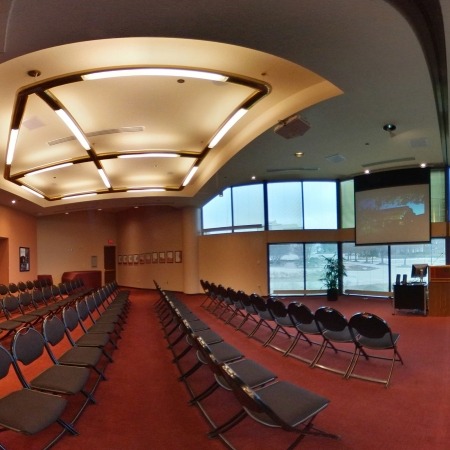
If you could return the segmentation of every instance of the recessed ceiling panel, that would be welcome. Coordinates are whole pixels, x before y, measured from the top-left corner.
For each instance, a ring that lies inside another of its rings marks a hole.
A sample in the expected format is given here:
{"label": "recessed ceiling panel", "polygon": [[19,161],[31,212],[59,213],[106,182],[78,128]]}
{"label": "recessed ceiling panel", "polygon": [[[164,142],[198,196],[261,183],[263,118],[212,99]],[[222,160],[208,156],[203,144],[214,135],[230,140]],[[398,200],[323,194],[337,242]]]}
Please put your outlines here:
{"label": "recessed ceiling panel", "polygon": [[[48,105],[35,95],[30,95],[27,101],[25,110],[20,129],[11,172],[16,173],[42,166],[52,163],[66,161],[86,156],[86,152],[76,140],[71,139],[65,140],[71,133],[62,121]],[[60,144],[51,146],[51,142],[57,140],[63,140]]]}
{"label": "recessed ceiling panel", "polygon": [[132,158],[130,159],[111,159],[102,161],[105,172],[114,188],[164,187],[179,187],[183,182],[194,163],[195,159],[191,158]]}
{"label": "recessed ceiling panel", "polygon": [[187,150],[200,152],[225,120],[255,91],[253,88],[233,83],[216,82],[188,78],[179,80],[175,77],[136,76],[120,78],[86,81],[67,84],[50,90],[72,115],[86,133],[107,129],[134,126],[144,126],[144,132],[132,135],[122,135],[106,134],[89,139],[97,152],[147,148]]}
{"label": "recessed ceiling panel", "polygon": [[90,163],[73,164],[74,165],[53,171],[49,171],[38,174],[25,177],[21,180],[25,185],[50,198],[58,197],[106,189],[104,184],[94,164]]}

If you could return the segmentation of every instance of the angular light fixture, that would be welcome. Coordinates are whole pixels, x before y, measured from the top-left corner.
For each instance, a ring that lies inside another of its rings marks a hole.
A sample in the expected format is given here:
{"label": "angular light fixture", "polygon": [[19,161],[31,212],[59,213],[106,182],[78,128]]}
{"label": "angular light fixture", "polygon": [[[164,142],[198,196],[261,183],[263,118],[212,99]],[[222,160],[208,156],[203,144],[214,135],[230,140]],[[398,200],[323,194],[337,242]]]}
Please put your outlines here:
{"label": "angular light fixture", "polygon": [[187,186],[191,180],[194,175],[197,171],[199,167],[197,166],[193,166],[185,179],[182,184],[183,187]]}
{"label": "angular light fixture", "polygon": [[79,194],[70,195],[62,197],[61,200],[67,200],[80,198],[92,196],[96,196],[98,194],[94,192],[93,193]]}
{"label": "angular light fixture", "polygon": [[59,109],[54,112],[59,116],[72,132],[76,138],[85,150],[90,150],[91,147],[86,137],[78,125],[70,115],[63,109]]}
{"label": "angular light fixture", "polygon": [[27,173],[24,175],[25,177],[34,175],[49,171],[56,170],[73,165],[73,162],[69,162],[67,163],[63,163],[58,165],[52,166]]}
{"label": "angular light fixture", "polygon": [[103,182],[108,189],[111,188],[111,185],[103,169],[101,168],[99,169],[98,170],[99,174],[102,179]]}
{"label": "angular light fixture", "polygon": [[230,129],[248,112],[248,109],[241,108],[224,124],[216,134],[208,145],[210,149],[214,148]]}
{"label": "angular light fixture", "polygon": [[216,73],[203,71],[182,69],[162,68],[137,68],[133,69],[124,69],[110,70],[85,74],[80,77],[85,81],[96,80],[110,78],[136,76],[164,76],[166,77],[171,76],[176,77],[195,78],[204,80],[224,82],[228,81],[228,76]]}
{"label": "angular light fixture", "polygon": [[15,150],[19,132],[19,129],[14,128],[10,130],[10,132],[7,150],[6,165],[11,165],[13,160]]}
{"label": "angular light fixture", "polygon": [[130,193],[136,193],[153,192],[164,192],[167,190],[163,188],[144,188],[142,189],[130,189],[125,192]]}
{"label": "angular light fixture", "polygon": [[151,152],[147,153],[137,153],[123,154],[118,156],[118,158],[124,159],[129,158],[145,158],[149,157],[166,158],[180,157],[180,155],[176,153],[162,152]]}
{"label": "angular light fixture", "polygon": [[22,188],[28,192],[40,198],[44,198],[44,196],[36,191],[32,189],[27,186],[23,185],[21,185],[21,189]]}

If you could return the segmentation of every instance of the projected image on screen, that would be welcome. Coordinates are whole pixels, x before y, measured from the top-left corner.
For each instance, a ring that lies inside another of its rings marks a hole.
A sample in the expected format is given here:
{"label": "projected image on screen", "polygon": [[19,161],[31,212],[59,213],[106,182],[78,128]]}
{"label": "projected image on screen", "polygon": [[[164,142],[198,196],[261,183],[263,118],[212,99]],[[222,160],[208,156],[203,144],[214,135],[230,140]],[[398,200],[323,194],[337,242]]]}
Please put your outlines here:
{"label": "projected image on screen", "polygon": [[415,185],[406,185],[365,190],[355,193],[355,210],[356,244],[397,243],[429,242],[430,236],[429,191],[429,184],[419,184]]}

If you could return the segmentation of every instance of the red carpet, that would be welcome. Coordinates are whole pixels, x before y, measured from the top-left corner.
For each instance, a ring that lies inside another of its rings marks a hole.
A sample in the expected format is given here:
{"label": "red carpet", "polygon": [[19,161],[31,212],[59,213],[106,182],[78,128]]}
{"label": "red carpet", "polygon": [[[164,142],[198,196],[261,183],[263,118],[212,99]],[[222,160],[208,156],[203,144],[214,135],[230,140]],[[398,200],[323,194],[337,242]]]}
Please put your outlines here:
{"label": "red carpet", "polygon": [[[316,419],[317,427],[342,436],[339,441],[306,436],[298,448],[309,449],[349,449],[353,450],[398,449],[443,449],[448,447],[450,408],[450,356],[446,350],[450,335],[450,318],[438,318],[407,315],[394,315],[389,301],[343,297],[332,305],[349,317],[353,312],[365,310],[381,315],[401,336],[398,348],[406,365],[396,364],[390,388],[386,389],[381,385],[355,379],[343,380],[339,375],[320,369],[311,369],[304,363],[292,357],[285,358],[277,350],[262,347],[261,340],[268,331],[262,330],[251,340],[200,307],[203,296],[181,296],[194,311],[228,342],[237,347],[248,357],[261,363],[278,374],[280,379],[289,380],[329,398],[332,402]],[[92,449],[174,449],[196,450],[225,448],[221,441],[208,439],[206,435],[210,428],[198,409],[187,405],[189,396],[185,385],[177,381],[180,372],[174,364],[153,308],[156,298],[156,292],[132,290],[130,315],[117,350],[112,354],[115,361],[106,368],[107,381],[101,383],[95,394],[98,404],[89,406],[76,424],[79,436],[65,435],[55,448],[60,449],[87,448]],[[242,423],[225,434],[236,449],[267,450],[287,448],[294,438],[290,433],[264,427],[246,418]],[[0,442],[9,450],[42,448],[60,428],[56,426],[35,436],[29,437],[6,431],[0,434]],[[230,393],[219,389],[202,404],[217,422],[229,418],[239,407]],[[202,368],[188,379],[197,393],[212,381],[208,368]],[[350,355],[330,353],[325,361],[346,365]],[[323,297],[304,300],[313,310],[325,303]],[[192,352],[182,360],[182,368],[188,368],[196,359]],[[1,396],[13,385],[5,379],[0,381]],[[295,353],[306,356],[309,351],[304,343],[300,342]],[[387,370],[386,362],[372,361],[370,367],[381,366]],[[281,347],[288,342],[280,337],[275,344]],[[7,378],[14,379],[12,372]],[[74,404],[81,399],[73,398]]]}

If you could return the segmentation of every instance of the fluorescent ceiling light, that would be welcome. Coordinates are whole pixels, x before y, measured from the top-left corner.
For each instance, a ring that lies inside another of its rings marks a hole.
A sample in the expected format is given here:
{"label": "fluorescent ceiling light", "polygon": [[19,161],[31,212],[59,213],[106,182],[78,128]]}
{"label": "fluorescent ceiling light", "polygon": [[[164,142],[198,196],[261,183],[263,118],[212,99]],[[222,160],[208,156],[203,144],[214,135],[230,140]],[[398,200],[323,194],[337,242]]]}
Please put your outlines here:
{"label": "fluorescent ceiling light", "polygon": [[195,70],[183,69],[159,68],[136,68],[134,69],[119,69],[115,70],[98,72],[82,75],[82,79],[86,81],[109,78],[135,76],[163,76],[167,77],[171,76],[176,77],[194,78],[213,81],[227,82],[228,78],[227,76],[221,74]]}
{"label": "fluorescent ceiling light", "polygon": [[27,186],[23,185],[21,185],[21,187],[32,194],[33,194],[38,197],[40,198],[44,198],[45,197],[41,194],[32,189]]}
{"label": "fluorescent ceiling light", "polygon": [[208,146],[210,149],[216,146],[218,143],[233,126],[249,111],[246,109],[240,109],[230,118],[216,134],[209,144]]}
{"label": "fluorescent ceiling light", "polygon": [[95,193],[78,194],[70,195],[60,198],[63,200],[68,200],[78,198],[86,197],[90,196],[94,196],[98,194],[94,192]]}
{"label": "fluorescent ceiling light", "polygon": [[99,174],[101,177],[103,182],[108,189],[109,187],[110,189],[111,185],[103,169],[99,168],[101,169],[98,169]]}
{"label": "fluorescent ceiling light", "polygon": [[118,156],[118,158],[124,158],[122,159],[129,158],[143,158],[152,157],[165,158],[180,157],[180,155],[176,153],[151,152],[149,153],[137,153],[123,154]]}
{"label": "fluorescent ceiling light", "polygon": [[145,188],[143,189],[130,189],[125,192],[130,193],[134,193],[151,192],[164,192],[167,190],[163,188]]}
{"label": "fluorescent ceiling light", "polygon": [[6,163],[7,165],[11,165],[12,163],[15,150],[18,137],[19,131],[18,129],[11,129],[10,132],[7,151]]}
{"label": "fluorescent ceiling light", "polygon": [[76,138],[78,140],[85,150],[89,150],[91,147],[87,139],[82,131],[79,127],[66,111],[62,109],[57,109],[59,110],[55,110],[56,114],[59,116],[72,132]]}
{"label": "fluorescent ceiling light", "polygon": [[49,171],[56,170],[73,165],[72,161],[67,163],[65,163],[49,167],[41,169],[35,170],[37,171],[30,172],[24,175],[25,177],[34,175],[45,172]]}
{"label": "fluorescent ceiling light", "polygon": [[185,179],[182,185],[183,187],[187,186],[198,169],[198,166],[193,166]]}

